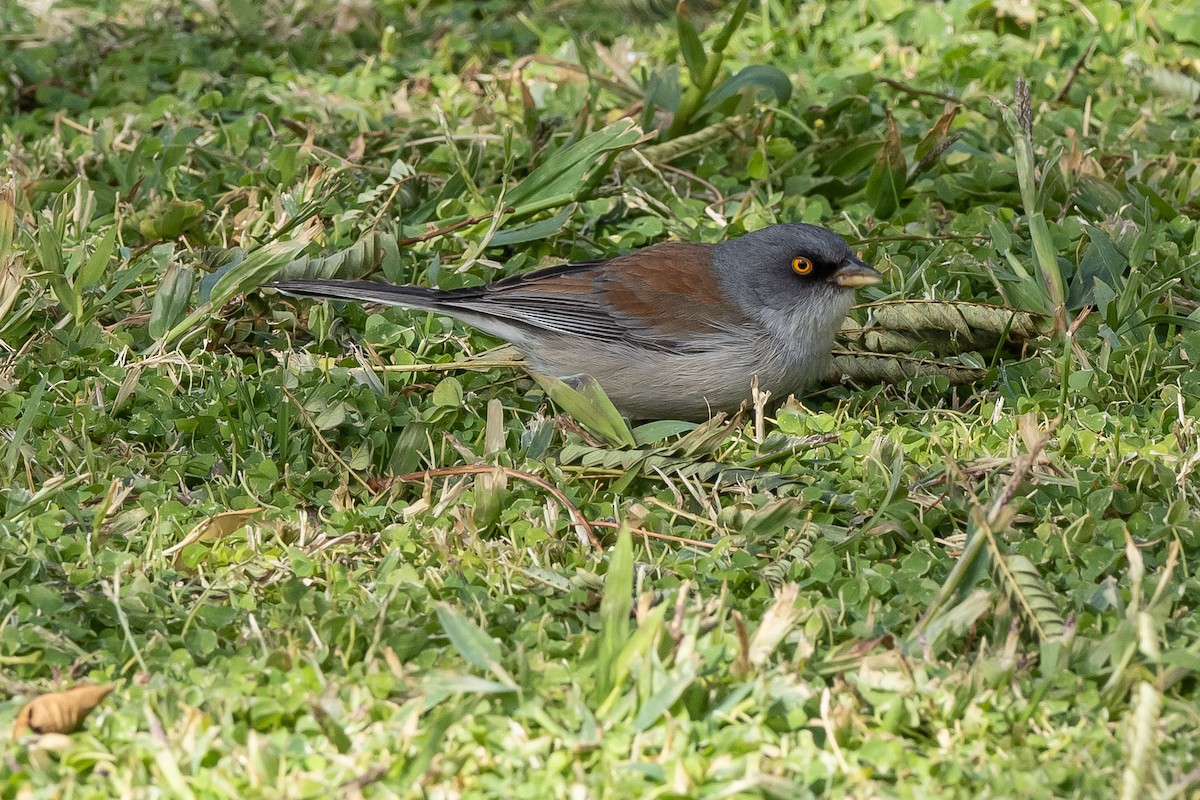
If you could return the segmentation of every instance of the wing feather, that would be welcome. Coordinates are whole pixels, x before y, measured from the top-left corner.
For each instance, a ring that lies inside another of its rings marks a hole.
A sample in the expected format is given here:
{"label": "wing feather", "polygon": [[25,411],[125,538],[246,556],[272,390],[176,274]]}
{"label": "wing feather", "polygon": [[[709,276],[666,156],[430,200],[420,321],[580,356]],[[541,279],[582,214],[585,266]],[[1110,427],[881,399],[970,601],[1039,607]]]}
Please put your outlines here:
{"label": "wing feather", "polygon": [[441,293],[438,305],[450,312],[457,308],[477,316],[497,318],[511,324],[561,335],[613,342],[629,341],[651,348],[677,352],[705,351],[705,340],[711,336],[731,333],[746,316],[724,298],[711,269],[710,246],[672,243],[654,246],[613,260],[563,264],[508,278],[489,285]]}

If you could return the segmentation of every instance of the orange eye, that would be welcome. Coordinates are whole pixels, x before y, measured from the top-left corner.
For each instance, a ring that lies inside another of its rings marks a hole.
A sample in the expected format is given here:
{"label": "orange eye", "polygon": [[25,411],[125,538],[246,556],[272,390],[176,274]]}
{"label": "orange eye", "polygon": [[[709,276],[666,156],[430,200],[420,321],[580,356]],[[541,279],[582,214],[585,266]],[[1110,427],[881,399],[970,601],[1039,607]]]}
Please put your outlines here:
{"label": "orange eye", "polygon": [[809,259],[802,257],[795,257],[792,262],[792,269],[796,274],[804,276],[810,274],[813,270],[813,264]]}

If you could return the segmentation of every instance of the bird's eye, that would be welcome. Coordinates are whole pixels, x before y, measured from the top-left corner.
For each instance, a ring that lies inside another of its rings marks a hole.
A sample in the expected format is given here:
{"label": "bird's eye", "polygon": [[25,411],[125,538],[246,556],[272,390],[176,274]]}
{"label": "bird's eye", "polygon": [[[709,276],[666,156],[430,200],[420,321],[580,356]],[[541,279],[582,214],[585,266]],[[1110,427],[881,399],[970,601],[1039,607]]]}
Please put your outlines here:
{"label": "bird's eye", "polygon": [[813,265],[811,261],[804,257],[795,257],[792,262],[792,269],[796,274],[804,276],[809,275],[813,270]]}

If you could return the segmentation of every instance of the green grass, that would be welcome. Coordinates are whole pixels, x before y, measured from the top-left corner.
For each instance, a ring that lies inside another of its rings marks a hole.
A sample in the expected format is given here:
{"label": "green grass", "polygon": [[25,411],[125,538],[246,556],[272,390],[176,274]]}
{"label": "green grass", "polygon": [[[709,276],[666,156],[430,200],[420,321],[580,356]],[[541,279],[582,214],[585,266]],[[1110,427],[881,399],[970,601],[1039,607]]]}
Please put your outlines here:
{"label": "green grass", "polygon": [[[673,20],[669,2],[206,2],[107,1],[0,10],[0,690],[0,731],[32,696],[87,680],[117,687],[61,752],[27,740],[0,748],[0,797],[1188,797],[1200,790],[1200,579],[1200,225],[1200,25],[1190,3],[753,2],[737,26],[728,7]],[[980,301],[1047,315],[1038,333],[1005,343],[901,335],[907,354],[940,361],[897,377],[831,384],[766,416],[702,427],[664,423],[591,434],[548,405],[544,389],[512,366],[456,364],[500,343],[436,316],[297,303],[256,288],[279,270],[465,286],[565,259],[598,258],[668,238],[712,241],[783,220],[821,222],[846,235],[887,277],[861,299]],[[1028,115],[1015,88],[1028,81]]]}

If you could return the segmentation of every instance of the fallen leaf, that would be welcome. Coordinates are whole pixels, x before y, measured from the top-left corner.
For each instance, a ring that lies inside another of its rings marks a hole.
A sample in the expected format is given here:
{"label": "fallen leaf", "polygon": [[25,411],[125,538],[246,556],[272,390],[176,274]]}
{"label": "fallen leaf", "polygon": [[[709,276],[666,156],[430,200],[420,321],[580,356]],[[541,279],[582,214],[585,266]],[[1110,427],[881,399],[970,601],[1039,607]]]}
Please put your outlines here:
{"label": "fallen leaf", "polygon": [[224,538],[241,529],[248,521],[250,517],[262,511],[259,507],[248,509],[224,512],[210,517],[197,524],[187,533],[181,541],[163,551],[164,556],[174,556],[188,546],[198,542]]}
{"label": "fallen leaf", "polygon": [[17,715],[13,730],[13,738],[18,739],[26,730],[40,735],[49,733],[64,734],[77,730],[85,718],[115,687],[111,685],[99,685],[85,684],[73,687],[65,691],[40,695],[29,702]]}
{"label": "fallen leaf", "polygon": [[[49,770],[54,762],[55,758],[68,750],[73,743],[71,737],[63,734],[55,733],[48,733],[38,737],[30,742],[27,752],[30,765],[42,772]],[[17,796],[22,799],[34,796],[30,794]]]}
{"label": "fallen leaf", "polygon": [[759,627],[750,641],[747,656],[750,665],[760,667],[765,664],[768,657],[774,651],[796,624],[801,614],[796,605],[799,586],[791,582],[779,588],[775,593],[775,601],[765,614]]}

